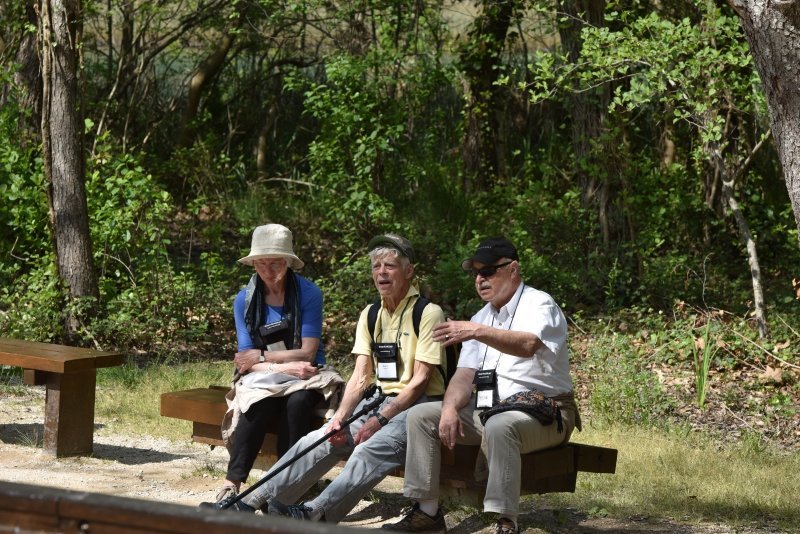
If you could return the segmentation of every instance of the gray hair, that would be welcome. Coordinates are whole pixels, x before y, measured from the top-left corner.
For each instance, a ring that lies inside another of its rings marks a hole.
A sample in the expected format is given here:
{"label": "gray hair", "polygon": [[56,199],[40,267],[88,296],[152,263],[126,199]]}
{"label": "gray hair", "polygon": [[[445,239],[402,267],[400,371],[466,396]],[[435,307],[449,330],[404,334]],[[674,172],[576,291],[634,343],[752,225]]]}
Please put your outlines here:
{"label": "gray hair", "polygon": [[406,270],[411,264],[410,259],[395,248],[391,247],[385,247],[381,246],[373,249],[369,253],[370,262],[372,263],[376,261],[376,259],[386,256],[392,256],[398,259],[403,269]]}

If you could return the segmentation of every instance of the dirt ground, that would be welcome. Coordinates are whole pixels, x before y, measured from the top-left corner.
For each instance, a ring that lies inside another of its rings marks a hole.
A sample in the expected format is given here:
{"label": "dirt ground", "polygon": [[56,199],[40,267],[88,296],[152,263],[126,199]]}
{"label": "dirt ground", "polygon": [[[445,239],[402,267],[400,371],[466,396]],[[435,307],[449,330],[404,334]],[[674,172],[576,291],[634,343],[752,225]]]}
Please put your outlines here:
{"label": "dirt ground", "polygon": [[[212,500],[221,483],[227,462],[227,452],[219,447],[215,449],[188,441],[177,443],[145,436],[116,435],[103,421],[96,421],[94,453],[91,457],[55,458],[42,454],[41,443],[44,400],[44,390],[31,387],[25,397],[0,395],[0,480],[196,506],[199,502]],[[723,525],[685,525],[670,521],[656,522],[650,519],[593,517],[580,510],[536,508],[528,504],[519,520],[524,533],[599,533],[614,532],[637,533],[723,533],[758,534],[776,531],[769,529],[731,529]],[[392,522],[406,502],[402,496],[402,480],[390,476],[377,487],[368,500],[363,500],[343,524],[363,529],[379,528],[384,522]],[[446,516],[449,531],[453,533],[488,533],[495,532],[488,519],[466,507],[460,506]],[[261,476],[263,472],[255,471],[254,476]]]}

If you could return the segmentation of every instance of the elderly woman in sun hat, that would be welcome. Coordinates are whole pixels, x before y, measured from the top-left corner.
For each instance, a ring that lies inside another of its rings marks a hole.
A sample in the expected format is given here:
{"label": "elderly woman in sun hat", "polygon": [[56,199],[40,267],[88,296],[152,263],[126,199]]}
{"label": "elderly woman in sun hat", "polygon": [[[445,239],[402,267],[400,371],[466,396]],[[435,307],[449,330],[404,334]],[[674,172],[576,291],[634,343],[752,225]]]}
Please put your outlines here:
{"label": "elderly woman in sun hat", "polygon": [[278,428],[277,451],[280,456],[299,439],[314,429],[315,409],[321,408],[335,409],[343,380],[332,368],[326,367],[325,351],[321,342],[323,297],[318,285],[294,272],[305,265],[293,252],[293,236],[289,229],[279,224],[268,224],[254,228],[250,253],[238,261],[256,269],[247,285],[236,295],[233,306],[238,345],[234,360],[236,369],[233,388],[227,397],[229,409],[223,422],[223,437],[230,453],[225,485],[217,496],[218,501],[234,493],[247,478],[269,428]]}

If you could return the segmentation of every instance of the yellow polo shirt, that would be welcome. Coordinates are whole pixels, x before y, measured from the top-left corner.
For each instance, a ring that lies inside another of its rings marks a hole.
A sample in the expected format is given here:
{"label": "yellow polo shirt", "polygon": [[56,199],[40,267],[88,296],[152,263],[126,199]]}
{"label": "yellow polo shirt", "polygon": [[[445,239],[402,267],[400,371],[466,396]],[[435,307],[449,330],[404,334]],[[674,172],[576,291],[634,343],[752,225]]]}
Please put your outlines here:
{"label": "yellow polo shirt", "polygon": [[[413,307],[419,295],[418,289],[412,285],[393,313],[389,313],[382,302],[378,315],[375,328],[375,341],[382,343],[398,343],[400,354],[398,361],[398,371],[399,381],[384,381],[375,379],[385,394],[397,394],[411,381],[415,360],[444,367],[446,363],[445,352],[440,343],[433,341],[432,332],[434,326],[444,321],[443,311],[438,305],[431,303],[424,308],[419,327],[419,338],[415,335],[413,325]],[[361,311],[357,326],[355,343],[351,353],[357,355],[372,355],[372,338],[368,328],[368,314],[370,306]],[[439,369],[434,369],[425,392],[428,396],[444,394],[444,380]],[[373,370],[377,364],[373,357]]]}

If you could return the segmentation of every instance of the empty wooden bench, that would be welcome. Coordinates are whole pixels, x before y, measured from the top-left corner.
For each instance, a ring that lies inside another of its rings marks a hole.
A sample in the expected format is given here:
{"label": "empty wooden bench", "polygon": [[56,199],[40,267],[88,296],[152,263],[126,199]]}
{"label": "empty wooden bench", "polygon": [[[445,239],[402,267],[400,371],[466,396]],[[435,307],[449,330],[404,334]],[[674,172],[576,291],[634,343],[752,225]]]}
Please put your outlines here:
{"label": "empty wooden bench", "polygon": [[93,442],[96,369],[120,365],[125,361],[123,354],[116,352],[105,352],[83,348],[5,338],[0,338],[0,363],[20,367],[24,370],[24,382],[29,385],[46,385],[46,403],[44,421],[43,451],[56,456],[92,454]]}
{"label": "empty wooden bench", "polygon": [[[522,455],[522,494],[538,494],[556,492],[575,492],[578,471],[613,474],[616,468],[617,450],[608,448],[575,443],[569,443],[563,446]],[[226,410],[225,395],[229,388],[213,387],[163,393],[161,397],[161,416],[193,421],[192,440],[213,446],[223,445],[220,424]],[[470,491],[480,490],[482,486],[473,479],[474,466],[479,450],[478,446],[457,445],[452,451],[446,448],[442,448],[442,466],[440,484],[453,489]],[[276,460],[276,435],[272,432],[267,434],[260,455],[265,463],[259,465],[272,465]],[[402,476],[402,469],[394,475]]]}

